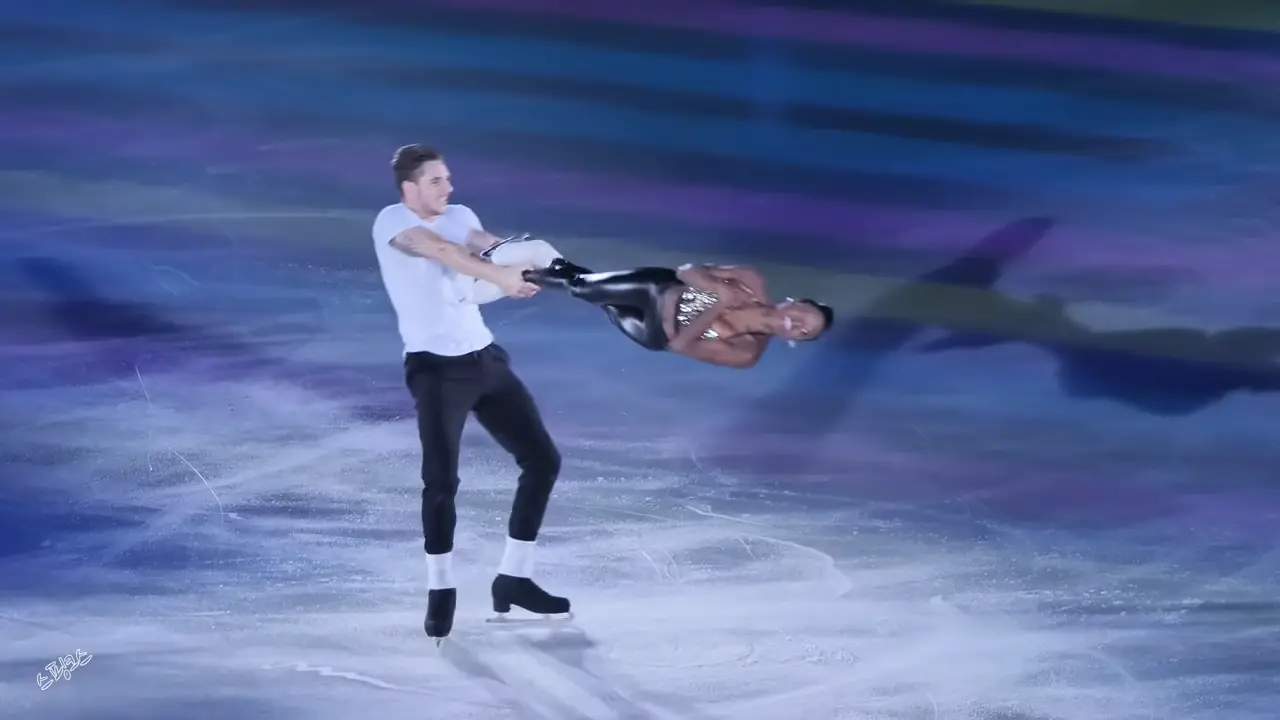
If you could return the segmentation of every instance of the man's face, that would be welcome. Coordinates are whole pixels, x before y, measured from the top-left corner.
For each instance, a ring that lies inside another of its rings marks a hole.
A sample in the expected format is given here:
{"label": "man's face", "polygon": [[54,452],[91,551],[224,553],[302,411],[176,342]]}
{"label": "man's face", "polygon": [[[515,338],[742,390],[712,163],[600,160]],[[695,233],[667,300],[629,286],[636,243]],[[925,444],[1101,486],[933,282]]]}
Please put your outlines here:
{"label": "man's face", "polygon": [[411,200],[423,210],[436,215],[444,212],[453,189],[448,168],[443,160],[427,162],[420,168],[420,176],[416,182],[404,184],[406,200]]}

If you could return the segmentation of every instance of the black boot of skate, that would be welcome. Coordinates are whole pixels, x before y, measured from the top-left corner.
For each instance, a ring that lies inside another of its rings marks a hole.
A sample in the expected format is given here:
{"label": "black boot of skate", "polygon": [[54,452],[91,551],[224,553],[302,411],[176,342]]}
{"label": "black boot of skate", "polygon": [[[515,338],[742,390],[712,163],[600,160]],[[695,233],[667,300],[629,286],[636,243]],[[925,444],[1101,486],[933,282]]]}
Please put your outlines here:
{"label": "black boot of skate", "polygon": [[436,640],[438,644],[451,633],[456,606],[456,588],[428,590],[428,607],[424,623],[424,629],[427,635]]}
{"label": "black boot of skate", "polygon": [[526,281],[544,288],[552,287],[567,288],[577,276],[590,273],[592,271],[561,258],[556,258],[545,268],[524,271],[523,277]]}
{"label": "black boot of skate", "polygon": [[566,615],[570,613],[570,601],[566,598],[549,594],[529,578],[498,574],[492,584],[491,589],[494,611],[500,616],[505,616],[513,606],[522,608],[532,613],[542,615]]}

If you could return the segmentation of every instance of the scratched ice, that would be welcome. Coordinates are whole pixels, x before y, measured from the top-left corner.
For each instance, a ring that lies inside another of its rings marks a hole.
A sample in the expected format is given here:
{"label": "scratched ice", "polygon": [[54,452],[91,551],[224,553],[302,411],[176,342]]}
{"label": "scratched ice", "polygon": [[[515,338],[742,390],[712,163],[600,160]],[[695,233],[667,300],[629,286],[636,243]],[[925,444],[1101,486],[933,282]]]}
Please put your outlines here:
{"label": "scratched ice", "polygon": [[[1192,559],[1149,552],[1160,537],[1154,526],[1076,537],[1035,521],[1030,506],[1055,502],[1053,482],[1018,472],[1015,483],[993,453],[981,467],[947,460],[976,437],[1038,440],[1017,416],[976,413],[986,388],[948,408],[902,389],[903,377],[936,377],[938,359],[909,359],[830,440],[766,433],[745,440],[728,432],[734,410],[792,370],[786,358],[753,374],[729,374],[635,351],[588,311],[549,301],[491,311],[496,326],[540,400],[567,461],[543,538],[539,579],[573,599],[579,619],[567,628],[485,625],[487,586],[501,549],[514,472],[504,455],[478,431],[467,435],[457,559],[462,606],[454,641],[437,653],[421,633],[425,573],[419,548],[416,439],[398,372],[394,334],[373,275],[276,270],[252,280],[182,272],[155,270],[158,290],[147,304],[113,304],[105,288],[93,307],[136,331],[77,343],[45,337],[11,345],[13,390],[5,397],[5,493],[0,704],[16,717],[110,720],[197,718],[475,718],[883,719],[1096,720],[1263,718],[1266,707],[1199,702],[1232,683],[1267,682],[1258,668],[1206,675],[1167,666],[1171,656],[1195,664],[1234,640],[1255,658],[1276,657],[1261,629],[1187,618],[1191,608],[1168,598],[1264,597],[1275,560],[1260,555],[1225,581]],[[94,660],[42,692],[35,680],[47,664],[81,648]],[[547,339],[607,342],[591,355],[566,355]],[[1039,439],[1048,458],[1075,446],[1048,428]]]}

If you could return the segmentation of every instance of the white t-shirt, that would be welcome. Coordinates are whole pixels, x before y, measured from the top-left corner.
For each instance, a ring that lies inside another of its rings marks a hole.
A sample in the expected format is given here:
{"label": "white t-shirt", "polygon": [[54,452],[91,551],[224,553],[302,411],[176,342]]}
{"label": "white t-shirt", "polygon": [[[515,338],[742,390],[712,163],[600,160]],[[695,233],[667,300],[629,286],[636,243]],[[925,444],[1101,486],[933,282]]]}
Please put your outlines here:
{"label": "white t-shirt", "polygon": [[439,355],[456,356],[479,350],[491,344],[494,338],[484,321],[478,305],[458,293],[460,275],[436,261],[406,254],[391,245],[392,239],[406,229],[417,226],[429,229],[450,242],[464,244],[469,233],[483,227],[475,213],[463,205],[449,204],[442,215],[431,221],[424,220],[403,204],[398,203],[382,209],[373,223],[372,234],[383,283],[397,316],[398,326],[405,352],[427,352]]}

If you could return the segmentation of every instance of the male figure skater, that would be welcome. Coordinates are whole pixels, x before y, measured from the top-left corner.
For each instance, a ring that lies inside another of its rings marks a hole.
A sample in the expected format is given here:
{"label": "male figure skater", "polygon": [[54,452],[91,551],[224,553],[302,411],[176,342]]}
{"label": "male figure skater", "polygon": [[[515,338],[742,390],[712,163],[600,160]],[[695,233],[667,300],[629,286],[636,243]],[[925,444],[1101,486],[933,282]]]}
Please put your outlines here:
{"label": "male figure skater", "polygon": [[456,590],[452,573],[460,444],[465,422],[471,413],[521,468],[511,512],[504,555],[491,589],[494,611],[503,614],[515,605],[535,613],[549,615],[569,613],[570,600],[548,594],[531,579],[537,537],[562,460],[546,429],[532,396],[509,366],[509,354],[496,343],[480,312],[479,304],[503,297],[528,298],[538,289],[523,279],[523,271],[539,266],[526,256],[552,257],[556,253],[543,243],[505,245],[507,266],[489,262],[480,253],[495,248],[501,241],[484,231],[476,215],[466,206],[448,203],[453,188],[449,170],[440,152],[416,143],[397,150],[391,163],[401,200],[381,210],[373,224],[372,233],[383,283],[395,311],[404,348],[406,383],[415,401],[422,452],[422,522],[428,574],[428,604],[424,627],[427,635],[440,642],[451,633],[456,605]]}

